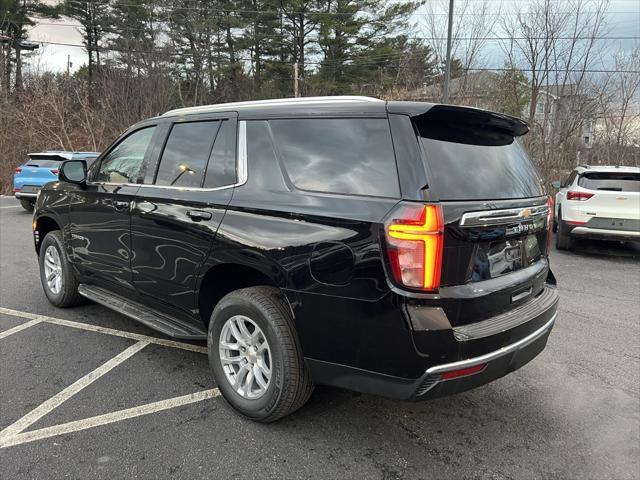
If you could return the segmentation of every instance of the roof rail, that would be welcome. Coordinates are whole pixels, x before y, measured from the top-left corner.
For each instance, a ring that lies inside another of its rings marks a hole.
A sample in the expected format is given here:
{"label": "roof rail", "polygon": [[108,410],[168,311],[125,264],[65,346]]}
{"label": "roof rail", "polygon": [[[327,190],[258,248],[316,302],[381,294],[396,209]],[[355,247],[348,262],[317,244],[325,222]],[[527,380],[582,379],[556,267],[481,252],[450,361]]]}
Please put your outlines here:
{"label": "roof rail", "polygon": [[250,107],[255,108],[266,107],[264,108],[286,105],[316,105],[326,103],[340,103],[359,102],[376,103],[385,101],[376,98],[363,96],[320,96],[316,97],[303,97],[262,100],[237,102],[198,106],[175,109],[166,112],[161,116],[169,116],[183,114],[202,113],[222,111],[231,111],[238,108],[245,108]]}

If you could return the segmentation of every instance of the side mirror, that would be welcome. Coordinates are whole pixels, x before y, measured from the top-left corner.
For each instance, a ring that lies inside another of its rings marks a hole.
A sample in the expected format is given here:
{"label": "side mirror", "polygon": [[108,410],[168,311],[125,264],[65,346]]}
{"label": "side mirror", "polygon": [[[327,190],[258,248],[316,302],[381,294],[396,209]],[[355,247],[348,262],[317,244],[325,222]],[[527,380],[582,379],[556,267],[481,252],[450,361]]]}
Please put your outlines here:
{"label": "side mirror", "polygon": [[79,185],[83,187],[86,185],[87,175],[87,166],[85,160],[67,160],[61,166],[59,174],[59,180]]}
{"label": "side mirror", "polygon": [[561,182],[558,180],[554,181],[550,184],[556,189],[560,189],[561,187]]}

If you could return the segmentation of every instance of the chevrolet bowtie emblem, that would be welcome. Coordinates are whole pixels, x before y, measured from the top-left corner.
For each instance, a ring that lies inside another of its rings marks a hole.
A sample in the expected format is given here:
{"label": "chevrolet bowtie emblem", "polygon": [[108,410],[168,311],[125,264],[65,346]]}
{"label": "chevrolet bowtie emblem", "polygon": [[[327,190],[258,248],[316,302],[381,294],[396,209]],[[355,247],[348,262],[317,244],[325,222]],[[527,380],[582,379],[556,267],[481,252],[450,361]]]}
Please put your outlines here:
{"label": "chevrolet bowtie emblem", "polygon": [[529,218],[527,217],[531,216],[531,210],[529,209],[525,209],[520,212],[520,216],[524,218]]}

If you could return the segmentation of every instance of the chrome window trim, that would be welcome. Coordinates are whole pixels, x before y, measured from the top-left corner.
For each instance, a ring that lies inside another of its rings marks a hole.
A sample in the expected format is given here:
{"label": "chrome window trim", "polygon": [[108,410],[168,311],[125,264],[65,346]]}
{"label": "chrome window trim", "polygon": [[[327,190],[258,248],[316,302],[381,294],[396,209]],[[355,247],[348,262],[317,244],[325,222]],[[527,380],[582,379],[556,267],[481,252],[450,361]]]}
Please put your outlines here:
{"label": "chrome window trim", "polygon": [[506,224],[521,220],[530,219],[532,220],[549,215],[549,210],[547,205],[539,205],[535,206],[521,207],[516,208],[496,210],[489,210],[463,213],[460,222],[460,226],[470,227],[479,226],[486,226]]}
{"label": "chrome window trim", "polygon": [[238,124],[238,137],[236,162],[237,172],[237,179],[236,183],[219,187],[208,188],[200,187],[189,187],[169,186],[150,184],[126,183],[96,182],[91,182],[91,185],[120,186],[122,187],[127,186],[131,187],[150,188],[184,191],[190,191],[207,192],[224,190],[225,189],[238,187],[244,185],[247,181],[248,177],[247,156],[246,121],[240,121]]}

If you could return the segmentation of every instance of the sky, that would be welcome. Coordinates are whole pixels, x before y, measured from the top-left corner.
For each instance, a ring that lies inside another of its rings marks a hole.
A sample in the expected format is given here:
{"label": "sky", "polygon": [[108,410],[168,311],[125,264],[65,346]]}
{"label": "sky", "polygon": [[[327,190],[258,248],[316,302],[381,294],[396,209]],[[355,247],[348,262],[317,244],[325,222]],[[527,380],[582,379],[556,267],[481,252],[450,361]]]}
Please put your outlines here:
{"label": "sky", "polygon": [[[608,36],[623,37],[640,37],[640,5],[640,0],[611,0],[606,20]],[[64,71],[67,67],[67,60],[71,62],[71,72],[86,63],[86,53],[83,48],[58,45],[42,44],[37,55],[31,59],[31,67],[40,70]],[[37,42],[47,42],[78,45],[82,43],[81,37],[76,28],[68,25],[74,23],[71,19],[52,20],[46,19],[29,31],[29,40]],[[630,51],[640,43],[640,38],[632,40],[600,40],[598,46],[602,54],[602,64],[604,68],[612,68],[612,57],[608,54],[621,48]],[[530,0],[489,0],[492,11],[502,19],[514,14],[521,10],[526,10]],[[484,53],[484,66],[496,68],[503,65],[504,57],[498,41],[488,41]],[[448,0],[426,0],[432,4],[433,11],[441,18],[443,27],[442,36],[446,36],[445,24]],[[427,7],[421,7],[411,19],[417,25],[416,36],[422,36],[420,29],[426,18]],[[562,4],[569,0],[551,0]],[[462,2],[466,0],[455,0],[455,2]],[[483,0],[468,0],[474,2]]]}

